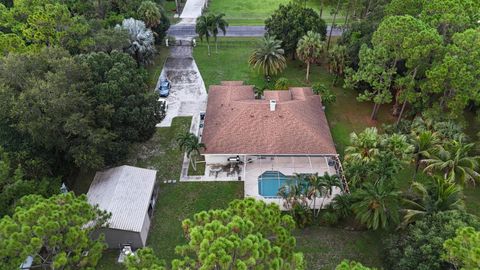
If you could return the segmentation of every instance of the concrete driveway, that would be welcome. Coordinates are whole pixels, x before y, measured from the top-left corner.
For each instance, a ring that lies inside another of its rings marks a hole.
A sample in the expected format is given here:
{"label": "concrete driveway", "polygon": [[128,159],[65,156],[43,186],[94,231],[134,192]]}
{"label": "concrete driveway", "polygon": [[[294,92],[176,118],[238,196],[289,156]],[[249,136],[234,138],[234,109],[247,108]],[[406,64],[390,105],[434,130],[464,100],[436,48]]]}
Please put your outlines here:
{"label": "concrete driveway", "polygon": [[162,78],[167,78],[171,83],[171,88],[169,96],[167,98],[168,107],[165,119],[156,127],[170,127],[173,118],[179,116],[193,116],[206,109],[207,94],[204,83],[197,66],[192,56],[192,46],[175,46],[171,48],[170,55],[167,59],[157,84],[157,88]]}

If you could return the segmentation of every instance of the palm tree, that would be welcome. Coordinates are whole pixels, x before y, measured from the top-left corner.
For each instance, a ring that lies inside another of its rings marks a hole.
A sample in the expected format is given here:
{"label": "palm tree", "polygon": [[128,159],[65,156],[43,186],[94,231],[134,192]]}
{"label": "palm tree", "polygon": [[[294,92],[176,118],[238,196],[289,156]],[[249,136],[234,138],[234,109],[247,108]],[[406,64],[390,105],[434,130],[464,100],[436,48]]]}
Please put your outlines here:
{"label": "palm tree", "polygon": [[438,137],[441,141],[457,140],[458,141],[467,139],[467,136],[463,132],[463,128],[458,124],[450,120],[448,121],[436,121],[435,119],[428,117],[416,117],[412,123],[412,128],[411,128],[414,132],[418,133],[429,130],[436,133]]}
{"label": "palm tree", "polygon": [[320,56],[324,49],[324,43],[321,39],[321,35],[312,31],[308,31],[307,34],[300,39],[297,46],[296,52],[300,60],[301,60],[307,64],[306,81],[309,81],[310,65],[313,63],[317,62]]}
{"label": "palm tree", "polygon": [[347,53],[346,46],[342,45],[335,45],[328,53],[328,58],[329,72],[335,75],[333,83],[334,87],[339,77],[344,75],[345,68],[347,63]]}
{"label": "palm tree", "polygon": [[321,207],[320,205],[320,209],[316,210],[316,199],[321,197],[325,197],[327,192],[326,188],[326,184],[322,177],[319,177],[318,172],[307,177],[305,178],[308,182],[307,198],[310,200],[314,199],[313,200],[313,212],[315,219],[323,205],[323,201]]}
{"label": "palm tree", "polygon": [[[322,195],[323,197],[321,205],[319,210],[323,208],[324,202],[326,198],[330,198],[332,196],[333,192],[333,188],[337,187],[338,188],[342,190],[343,190],[343,185],[338,175],[331,175],[327,172],[322,176],[320,177],[321,181],[322,182],[324,191]],[[318,210],[317,214],[318,216],[319,212]]]}
{"label": "palm tree", "polygon": [[283,206],[284,204],[285,209],[290,210],[292,209],[291,205],[289,189],[289,186],[285,185],[282,185],[278,190],[277,195],[281,197],[283,199],[284,203]]}
{"label": "palm tree", "polygon": [[198,137],[193,134],[194,133],[187,133],[189,132],[180,135],[177,137],[177,141],[181,150],[186,152],[188,158],[189,158],[193,168],[196,172],[196,156],[201,154],[200,153],[201,149],[205,149],[205,145],[199,141]]}
{"label": "palm tree", "polygon": [[139,7],[137,12],[140,17],[145,23],[147,27],[152,29],[160,24],[160,23],[162,16],[162,11],[161,7],[154,2],[150,1],[142,1]]}
{"label": "palm tree", "polygon": [[430,172],[435,172],[443,174],[444,178],[449,181],[457,182],[463,185],[467,182],[472,182],[473,184],[480,179],[480,174],[478,173],[480,156],[470,156],[470,153],[475,145],[474,143],[464,144],[461,139],[460,141],[453,140],[442,145],[438,145],[429,152],[429,158],[422,161],[427,165],[423,171]]}
{"label": "palm tree", "polygon": [[[295,216],[295,205],[299,205],[303,208],[308,207],[307,201],[306,188],[301,184],[291,184],[289,185],[285,185],[279,188],[277,195],[284,199],[284,204],[285,208],[291,211],[293,216]],[[302,179],[298,174],[296,179]]]}
{"label": "palm tree", "polygon": [[377,129],[374,127],[370,127],[372,128],[367,128],[362,132],[358,134],[354,132],[350,134],[350,145],[345,150],[346,155],[344,159],[348,161],[350,160],[354,161],[367,162],[367,163],[377,159],[378,155],[380,151],[380,136]]}
{"label": "palm tree", "polygon": [[129,36],[130,46],[125,50],[134,57],[138,65],[143,64],[149,63],[155,51],[154,43],[155,41],[154,35],[152,31],[146,27],[143,21],[133,19],[131,18],[122,20],[122,25],[117,25],[115,29],[127,29]]}
{"label": "palm tree", "polygon": [[440,141],[436,133],[429,130],[426,130],[414,135],[414,137],[412,141],[414,146],[414,159],[415,169],[413,177],[414,181],[415,180],[420,165],[422,160],[428,156],[433,149]]}
{"label": "palm tree", "polygon": [[216,15],[212,14],[211,16],[212,16],[210,23],[210,30],[215,42],[216,53],[218,53],[217,37],[219,32],[219,28],[223,33],[223,35],[226,35],[226,29],[228,25],[227,21],[223,18],[226,15],[222,13],[223,14]]}
{"label": "palm tree", "polygon": [[384,146],[384,149],[393,154],[394,157],[401,161],[406,161],[410,162],[411,156],[414,150],[414,146],[410,143],[406,135],[396,133],[390,135],[384,136],[382,142],[382,146]]}
{"label": "palm tree", "polygon": [[341,1],[339,0],[337,0],[337,2],[336,9],[335,9],[333,18],[332,23],[330,30],[330,31],[327,44],[327,51],[329,50],[330,46],[332,33],[335,26],[336,19],[337,15],[339,12],[340,5]]}
{"label": "palm tree", "polygon": [[281,47],[281,41],[275,39],[275,37],[270,36],[266,36],[259,45],[253,52],[249,59],[249,64],[254,68],[259,68],[263,72],[266,77],[282,72],[286,67],[286,60],[284,56],[284,51]]}
{"label": "palm tree", "polygon": [[398,223],[399,219],[400,192],[396,190],[393,186],[383,181],[376,184],[368,183],[364,184],[362,188],[356,190],[352,195],[355,202],[352,205],[352,209],[359,221],[364,224],[370,229],[386,228],[393,223]]}
{"label": "palm tree", "polygon": [[204,37],[205,37],[207,43],[208,53],[209,57],[210,55],[210,48],[209,39],[211,35],[211,31],[210,33],[213,18],[211,14],[209,15],[203,15],[199,16],[196,20],[196,23],[195,30],[199,37],[202,42]]}
{"label": "palm tree", "polygon": [[336,196],[332,199],[332,206],[333,210],[337,213],[340,218],[344,218],[349,217],[352,213],[352,209],[351,209],[353,201],[352,195],[348,193],[344,193]]}
{"label": "palm tree", "polygon": [[405,209],[404,207],[405,215],[401,225],[405,226],[428,215],[438,212],[456,210],[463,210],[464,208],[462,189],[457,185],[442,178],[437,176],[432,179],[430,185],[426,185],[418,182],[412,182],[411,189],[413,192],[413,198],[408,198],[404,199]]}

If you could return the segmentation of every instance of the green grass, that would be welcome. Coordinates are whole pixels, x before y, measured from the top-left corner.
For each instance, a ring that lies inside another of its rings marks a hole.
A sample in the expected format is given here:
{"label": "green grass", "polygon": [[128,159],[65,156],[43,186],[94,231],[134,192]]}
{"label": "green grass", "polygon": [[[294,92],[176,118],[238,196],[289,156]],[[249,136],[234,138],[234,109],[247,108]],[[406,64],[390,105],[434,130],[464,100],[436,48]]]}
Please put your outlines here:
{"label": "green grass", "polygon": [[[265,20],[272,15],[275,10],[282,4],[288,4],[291,0],[246,0],[242,1],[234,0],[211,0],[208,8],[208,12],[213,13],[226,13],[225,17],[230,25],[263,25]],[[328,23],[332,23],[333,16],[331,13],[333,6],[325,6],[321,17]],[[307,0],[307,7],[312,8],[317,11],[320,11],[320,0]],[[340,13],[337,17],[337,23],[342,23],[344,20],[344,16]]]}
{"label": "green grass", "polygon": [[199,156],[197,159],[196,170],[194,170],[192,164],[190,163],[188,171],[188,175],[191,176],[200,175],[204,175],[206,167],[205,158],[204,156]]}
{"label": "green grass", "polygon": [[203,210],[225,208],[230,201],[239,198],[243,198],[243,182],[208,182],[204,183],[196,182],[191,183],[161,184],[159,197],[148,239],[148,246],[152,247],[157,255],[168,262],[175,258],[174,250],[175,246],[186,243],[181,226],[181,222],[187,218],[191,218],[194,214]]}
{"label": "green grass", "polygon": [[177,18],[173,18],[176,13],[176,5],[174,0],[172,1],[162,1],[161,5],[162,5],[169,20],[171,25],[175,24],[176,23],[181,19]]}
{"label": "green grass", "polygon": [[169,48],[162,45],[160,46],[157,45],[156,48],[157,51],[155,56],[153,59],[152,63],[146,67],[146,69],[148,73],[148,82],[149,88],[154,89],[155,87],[164,65],[164,63],[169,54]]}
{"label": "green grass", "polygon": [[320,269],[331,270],[344,259],[354,260],[370,267],[376,267],[381,268],[382,264],[381,259],[381,236],[378,232],[372,231],[351,231],[343,229],[330,227],[319,227],[314,226],[301,230],[296,230],[295,234],[297,241],[297,250],[303,253],[307,262],[307,269]]}
{"label": "green grass", "polygon": [[468,212],[475,215],[480,217],[480,188],[477,186],[468,185],[464,187],[464,192],[466,208],[467,212]]}
{"label": "green grass", "polygon": [[183,153],[179,148],[176,141],[177,135],[187,132],[189,129],[191,121],[191,117],[177,117],[173,119],[172,126],[169,128],[158,128],[155,134],[149,141],[133,145],[130,151],[131,154],[125,163],[135,166],[157,170],[157,180],[179,180],[183,158]]}

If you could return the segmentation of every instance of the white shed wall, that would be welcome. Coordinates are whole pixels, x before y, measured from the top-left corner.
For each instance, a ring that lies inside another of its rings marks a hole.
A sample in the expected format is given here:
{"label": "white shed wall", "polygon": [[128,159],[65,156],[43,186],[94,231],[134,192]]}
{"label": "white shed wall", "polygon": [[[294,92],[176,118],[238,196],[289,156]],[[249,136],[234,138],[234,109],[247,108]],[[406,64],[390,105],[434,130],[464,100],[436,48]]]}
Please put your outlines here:
{"label": "white shed wall", "polygon": [[146,245],[146,243],[148,235],[150,224],[150,218],[147,211],[147,213],[145,215],[144,221],[143,225],[142,230],[140,233],[141,240],[144,246]]}

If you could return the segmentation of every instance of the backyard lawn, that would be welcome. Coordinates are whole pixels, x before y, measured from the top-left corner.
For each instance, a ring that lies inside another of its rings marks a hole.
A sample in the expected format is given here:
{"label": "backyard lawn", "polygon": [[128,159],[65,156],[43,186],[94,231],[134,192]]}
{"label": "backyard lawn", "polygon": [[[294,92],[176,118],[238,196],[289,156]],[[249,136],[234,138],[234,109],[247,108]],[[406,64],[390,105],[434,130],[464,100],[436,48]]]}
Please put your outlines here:
{"label": "backyard lawn", "polygon": [[344,259],[355,260],[371,267],[382,268],[381,253],[381,236],[378,232],[370,231],[351,231],[338,228],[312,226],[302,230],[295,230],[295,234],[297,241],[297,250],[303,253],[307,261],[307,269],[320,269],[331,270]]}
{"label": "backyard lawn", "polygon": [[[287,4],[292,0],[246,0],[242,1],[232,0],[211,0],[209,3],[208,12],[217,14],[222,13],[226,14],[225,18],[230,25],[263,25],[265,20],[272,15],[275,10],[282,4]],[[334,8],[333,6],[325,6],[322,13],[322,17],[327,23],[331,23],[333,16],[331,13]],[[317,11],[320,11],[320,0],[307,0],[307,6]],[[344,20],[344,15],[340,13],[337,17],[337,23],[342,23]]]}
{"label": "backyard lawn", "polygon": [[239,198],[243,198],[243,182],[209,182],[207,183],[193,182],[190,183],[164,184],[160,186],[160,190],[159,197],[148,239],[148,246],[152,247],[157,255],[168,262],[172,260],[175,256],[174,252],[175,246],[186,243],[181,226],[181,222],[186,218],[190,218],[196,213],[205,210],[223,208],[227,206],[230,201]]}

